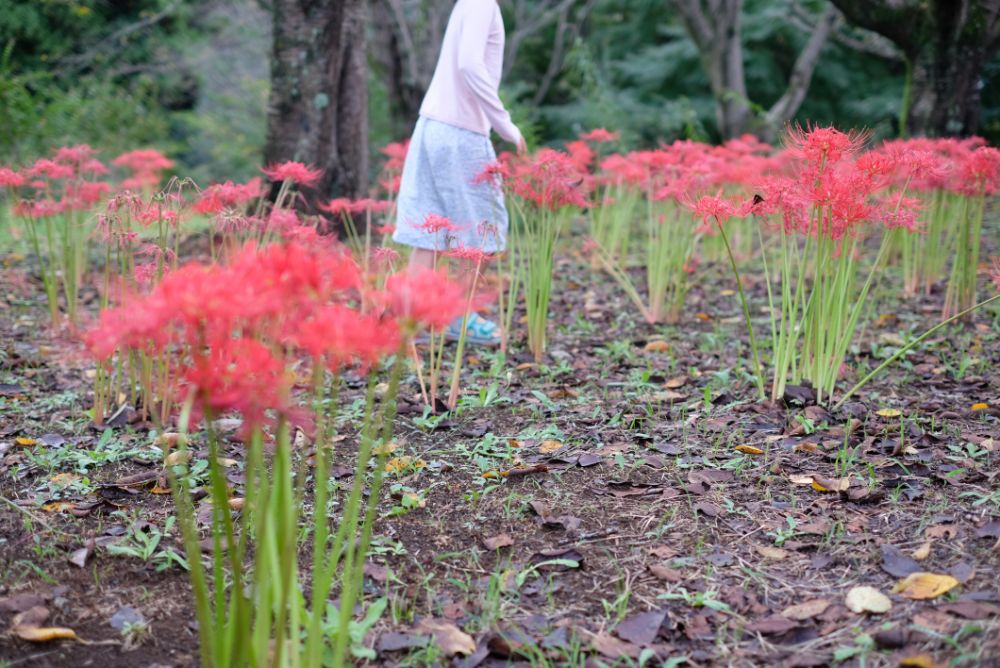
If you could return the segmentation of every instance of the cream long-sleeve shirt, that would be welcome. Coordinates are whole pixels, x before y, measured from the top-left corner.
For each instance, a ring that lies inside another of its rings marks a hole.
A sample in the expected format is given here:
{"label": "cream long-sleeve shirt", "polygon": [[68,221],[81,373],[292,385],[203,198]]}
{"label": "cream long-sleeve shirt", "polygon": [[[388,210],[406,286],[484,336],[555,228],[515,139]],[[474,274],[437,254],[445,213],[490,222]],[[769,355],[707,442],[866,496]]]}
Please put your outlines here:
{"label": "cream long-sleeve shirt", "polygon": [[458,0],[450,16],[437,65],[420,110],[422,116],[489,136],[491,128],[506,140],[516,144],[520,139],[521,133],[511,119],[498,94],[502,70],[505,39],[505,31],[501,13],[497,0]]}

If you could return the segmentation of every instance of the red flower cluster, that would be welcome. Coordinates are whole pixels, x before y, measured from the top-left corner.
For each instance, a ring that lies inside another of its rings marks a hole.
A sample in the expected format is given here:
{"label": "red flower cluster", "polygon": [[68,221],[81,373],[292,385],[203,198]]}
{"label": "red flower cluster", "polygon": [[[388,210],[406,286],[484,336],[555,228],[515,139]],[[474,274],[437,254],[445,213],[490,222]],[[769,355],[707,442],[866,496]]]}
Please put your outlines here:
{"label": "red flower cluster", "polygon": [[228,208],[242,208],[247,204],[259,198],[263,195],[262,181],[258,176],[243,184],[235,184],[230,181],[220,184],[214,184],[203,190],[193,205],[194,212],[206,215],[216,214]]}
{"label": "red flower cluster", "polygon": [[[506,183],[514,194],[542,208],[557,210],[568,206],[586,208],[588,204],[584,186],[587,175],[580,167],[571,155],[549,148],[544,148],[525,159],[510,158],[508,162]],[[496,169],[487,168],[488,172],[498,173]]]}
{"label": "red flower cluster", "polygon": [[318,183],[324,172],[320,169],[315,169],[307,166],[301,162],[287,161],[286,162],[272,165],[262,168],[262,172],[270,179],[275,182],[281,182],[288,181],[304,187],[315,187]]}
{"label": "red flower cluster", "polygon": [[[198,409],[216,414],[230,410],[240,411],[250,425],[264,422],[268,411],[292,412],[292,367],[302,355],[337,370],[354,363],[368,368],[399,349],[404,330],[408,336],[422,326],[444,326],[463,310],[461,288],[439,272],[389,276],[385,293],[364,294],[358,267],[341,247],[315,243],[308,247],[295,241],[259,248],[248,244],[226,265],[189,264],[169,273],[146,296],[133,296],[126,307],[103,310],[97,325],[84,336],[92,355],[102,360],[125,348],[173,357],[180,371],[179,396],[194,396]],[[354,305],[361,302],[383,306],[363,313]]]}

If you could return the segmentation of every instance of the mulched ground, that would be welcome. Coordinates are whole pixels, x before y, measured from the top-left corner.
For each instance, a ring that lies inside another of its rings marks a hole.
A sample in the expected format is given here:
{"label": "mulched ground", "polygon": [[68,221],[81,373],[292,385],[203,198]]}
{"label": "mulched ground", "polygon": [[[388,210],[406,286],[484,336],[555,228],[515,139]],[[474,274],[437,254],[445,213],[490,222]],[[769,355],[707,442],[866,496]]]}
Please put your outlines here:
{"label": "mulched ground", "polygon": [[[744,374],[748,352],[733,283],[724,266],[703,265],[681,323],[670,328],[643,324],[612,282],[594,279],[581,258],[571,254],[558,266],[550,354],[541,367],[517,351],[501,366],[492,354],[474,350],[466,371],[468,393],[494,387],[489,400],[441,420],[425,419],[418,403],[404,401],[397,427],[397,458],[412,457],[389,481],[366,586],[366,601],[388,597],[389,607],[366,640],[382,665],[739,665],[994,665],[1000,662],[1000,496],[996,484],[1000,414],[1000,332],[997,310],[930,340],[835,414],[810,404],[807,390],[775,405],[757,402]],[[90,365],[71,335],[47,331],[39,291],[22,260],[8,257],[0,303],[0,406],[0,626],[7,629],[16,615],[39,605],[49,612],[45,625],[71,627],[81,639],[34,643],[0,635],[0,666],[189,666],[198,658],[186,573],[157,559],[115,554],[112,548],[164,529],[172,510],[169,494],[156,494],[158,468],[141,425],[120,424],[104,445],[87,419]],[[936,322],[942,294],[904,300],[885,283],[841,387],[886,356],[893,343]],[[947,594],[913,601],[891,589],[912,571],[952,576],[961,583]],[[858,585],[870,585],[888,596],[893,607],[881,615],[851,612],[844,597]],[[450,657],[439,647],[471,638],[476,650]],[[760,276],[745,278],[756,305],[766,303]],[[176,530],[154,550],[181,549]],[[840,477],[851,480],[845,491],[820,491]],[[225,455],[240,461],[243,446],[233,440]],[[399,499],[409,493],[421,500],[406,510]]]}

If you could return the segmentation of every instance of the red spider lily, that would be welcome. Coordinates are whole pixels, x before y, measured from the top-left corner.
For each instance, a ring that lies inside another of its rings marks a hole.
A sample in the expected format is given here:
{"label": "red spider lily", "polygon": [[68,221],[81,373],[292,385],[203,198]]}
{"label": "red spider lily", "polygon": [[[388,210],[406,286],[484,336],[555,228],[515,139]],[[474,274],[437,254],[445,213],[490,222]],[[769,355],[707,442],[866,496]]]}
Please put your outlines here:
{"label": "red spider lily", "polygon": [[396,194],[399,192],[401,185],[401,174],[394,174],[379,180],[379,184],[387,193]]}
{"label": "red spider lily", "polygon": [[290,408],[290,397],[294,376],[288,371],[284,360],[276,356],[269,347],[257,340],[243,337],[235,339],[220,335],[209,340],[209,353],[196,355],[193,364],[185,369],[184,379],[196,398],[195,408],[204,411],[208,408],[214,416],[230,410],[241,412],[247,425],[259,425],[268,423],[266,411],[270,410],[287,413]]}
{"label": "red spider lily", "polygon": [[483,251],[481,248],[466,246],[459,246],[445,252],[444,255],[477,266],[490,261],[492,259],[492,255]]}
{"label": "red spider lily", "polygon": [[23,200],[14,204],[13,211],[15,215],[31,218],[45,218],[59,215],[66,210],[64,202],[45,199],[44,200],[32,201]]}
{"label": "red spider lily", "polygon": [[267,223],[268,229],[280,231],[286,229],[290,229],[301,226],[301,222],[298,216],[294,210],[282,209],[273,209],[268,216]]}
{"label": "red spider lily", "polygon": [[386,200],[378,200],[370,198],[362,198],[351,203],[351,213],[354,215],[365,213],[371,213],[375,214],[382,213],[389,210],[393,206],[393,202]]}
{"label": "red spider lily", "polygon": [[399,260],[400,256],[399,252],[392,248],[382,246],[374,249],[373,252],[373,257],[376,263],[383,266],[390,266],[395,262]]}
{"label": "red spider lily", "polygon": [[595,156],[594,152],[586,142],[582,141],[573,141],[566,144],[566,149],[577,169],[583,173],[587,172]]}
{"label": "red spider lily", "polygon": [[473,183],[477,184],[486,183],[498,183],[510,177],[510,169],[507,163],[502,161],[496,161],[489,164],[478,174],[473,178]]}
{"label": "red spider lily", "polygon": [[512,164],[512,176],[509,181],[511,190],[520,197],[541,207],[556,210],[569,206],[584,208],[588,206],[583,188],[584,176],[569,155],[549,148],[543,148],[527,160]]}
{"label": "red spider lily", "polygon": [[416,226],[419,229],[428,233],[435,234],[442,231],[449,232],[459,231],[459,227],[453,223],[446,217],[435,214],[428,214],[425,218],[423,223]]}
{"label": "red spider lily", "polygon": [[272,165],[262,168],[262,172],[270,179],[275,182],[281,182],[288,181],[306,187],[315,187],[318,183],[324,172],[320,169],[314,169],[302,163],[293,161],[286,162]]}
{"label": "red spider lily", "polygon": [[985,194],[990,195],[995,194],[1000,188],[1000,149],[986,146],[982,146],[971,152],[961,165],[961,179],[966,182],[965,191],[971,195]]}
{"label": "red spider lily", "polygon": [[256,177],[244,184],[235,184],[230,181],[220,184],[214,184],[205,189],[199,196],[193,207],[196,212],[207,215],[219,213],[224,209],[232,207],[239,207],[259,198],[263,193],[262,183],[260,177]]}
{"label": "red spider lily", "polygon": [[154,174],[173,167],[174,162],[155,149],[138,149],[121,154],[112,161],[113,165],[125,167],[139,174]]}
{"label": "red spider lily", "polygon": [[580,135],[580,139],[586,142],[600,143],[604,143],[616,141],[620,138],[620,132],[612,132],[602,128],[596,128]]}
{"label": "red spider lily", "polygon": [[338,215],[351,214],[353,207],[353,201],[348,198],[336,198],[325,203],[319,203],[318,208],[323,211],[327,212],[334,215]]}
{"label": "red spider lily", "polygon": [[833,163],[860,152],[870,137],[870,131],[850,130],[847,134],[832,127],[813,127],[805,129],[798,126],[788,128],[785,139],[786,145],[792,154],[819,168],[829,163]]}
{"label": "red spider lily", "polygon": [[38,159],[26,172],[29,177],[43,177],[56,180],[65,180],[73,177],[75,173],[73,168],[69,165],[61,164],[49,159]]}
{"label": "red spider lily", "polygon": [[21,188],[27,180],[25,176],[7,167],[0,167],[0,187]]}
{"label": "red spider lily", "polygon": [[96,159],[90,159],[85,161],[80,165],[79,170],[81,174],[88,174],[96,176],[103,176],[109,174],[110,170],[100,161]]}
{"label": "red spider lily", "polygon": [[401,142],[391,143],[385,146],[381,149],[381,153],[388,158],[384,166],[384,170],[393,171],[402,170],[409,147],[409,139]]}
{"label": "red spider lily", "polygon": [[379,235],[388,236],[392,235],[396,229],[396,224],[388,223],[377,227],[376,226],[375,230]]}
{"label": "red spider lily", "polygon": [[176,210],[166,207],[158,203],[152,203],[136,214],[136,220],[141,224],[146,227],[161,221],[168,223],[175,228],[179,222],[179,215]]}
{"label": "red spider lily", "polygon": [[389,312],[396,318],[407,333],[411,334],[422,326],[433,328],[442,328],[464,312],[466,299],[463,288],[450,279],[445,272],[426,269],[414,271],[406,271],[390,275],[386,281],[386,292],[382,297]]}
{"label": "red spider lily", "polygon": [[397,351],[400,343],[400,334],[397,324],[390,319],[382,319],[372,315],[362,315],[358,311],[343,305],[335,304],[319,309],[303,322],[294,324],[294,329],[288,340],[315,359],[324,358],[331,370],[336,371],[345,366],[358,363],[365,367],[373,365],[381,358]]}
{"label": "red spider lily", "polygon": [[111,185],[105,182],[98,182],[82,181],[78,183],[69,185],[66,190],[66,198],[69,208],[80,210],[88,210],[104,198],[104,196],[111,192]]}
{"label": "red spider lily", "polygon": [[311,246],[319,243],[321,238],[319,233],[316,228],[310,225],[300,225],[293,227],[280,230],[282,237],[288,242],[292,242],[307,246]]}
{"label": "red spider lily", "polygon": [[692,210],[696,218],[700,219],[703,225],[710,226],[709,219],[714,219],[715,224],[722,225],[732,217],[737,214],[738,210],[734,203],[718,194],[714,196],[703,196],[693,201],[685,202],[685,205]]}
{"label": "red spider lily", "polygon": [[95,152],[93,148],[84,144],[67,147],[61,147],[57,149],[54,156],[54,160],[59,163],[80,164],[91,158]]}

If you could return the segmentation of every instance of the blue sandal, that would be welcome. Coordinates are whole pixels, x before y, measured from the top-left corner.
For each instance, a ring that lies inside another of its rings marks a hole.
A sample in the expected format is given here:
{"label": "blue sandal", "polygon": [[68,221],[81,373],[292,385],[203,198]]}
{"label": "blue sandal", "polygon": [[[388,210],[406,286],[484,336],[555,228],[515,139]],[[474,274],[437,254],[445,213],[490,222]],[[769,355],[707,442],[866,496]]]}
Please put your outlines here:
{"label": "blue sandal", "polygon": [[[476,345],[494,346],[500,344],[500,330],[497,324],[474,313],[468,315],[466,326],[466,333],[465,342]],[[463,317],[458,317],[445,329],[445,335],[448,340],[458,341],[461,335]]]}

